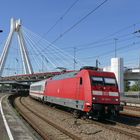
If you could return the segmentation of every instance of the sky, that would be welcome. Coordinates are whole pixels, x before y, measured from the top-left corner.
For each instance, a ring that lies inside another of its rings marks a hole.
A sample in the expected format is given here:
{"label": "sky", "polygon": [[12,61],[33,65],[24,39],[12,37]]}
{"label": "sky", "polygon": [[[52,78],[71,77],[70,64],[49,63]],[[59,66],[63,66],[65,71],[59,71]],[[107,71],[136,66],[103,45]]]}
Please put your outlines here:
{"label": "sky", "polygon": [[[73,56],[74,56],[74,47],[75,49],[75,57],[79,60],[83,62],[87,65],[94,65],[97,58],[100,63],[100,67],[102,67],[110,65],[110,59],[115,56],[115,45],[116,47],[116,56],[124,58],[124,62],[125,66],[130,67],[138,67],[139,63],[140,55],[140,33],[133,33],[140,29],[140,7],[140,0],[109,0],[100,7],[77,25],[65,34],[61,35],[86,15],[92,10],[102,3],[105,0],[76,0],[57,0],[1,0],[0,17],[0,28],[4,31],[0,35],[0,52],[2,52],[3,44],[7,37],[10,29],[10,20],[13,16],[16,20],[17,19],[21,18],[23,26],[50,42],[54,42],[54,44],[59,48]],[[57,24],[49,33],[47,33],[50,28],[55,24],[58,19],[60,19],[66,11],[75,1],[76,3],[70,10]],[[55,43],[54,41],[59,37],[60,37]],[[14,48],[12,52],[14,54]]]}

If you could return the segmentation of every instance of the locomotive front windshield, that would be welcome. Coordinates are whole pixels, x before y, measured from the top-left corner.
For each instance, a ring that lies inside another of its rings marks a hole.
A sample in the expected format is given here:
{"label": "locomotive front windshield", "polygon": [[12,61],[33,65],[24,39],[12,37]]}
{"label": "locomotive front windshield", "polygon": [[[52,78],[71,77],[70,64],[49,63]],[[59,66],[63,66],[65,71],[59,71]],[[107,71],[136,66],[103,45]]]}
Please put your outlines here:
{"label": "locomotive front windshield", "polygon": [[91,79],[92,85],[97,86],[102,85],[100,86],[104,85],[103,77],[96,77],[92,76]]}
{"label": "locomotive front windshield", "polygon": [[116,79],[112,78],[104,78],[105,85],[114,86],[116,86]]}
{"label": "locomotive front windshield", "polygon": [[101,77],[91,76],[91,82],[93,86],[105,86],[103,85],[110,86],[116,86],[117,85],[116,80],[115,78],[103,77]]}

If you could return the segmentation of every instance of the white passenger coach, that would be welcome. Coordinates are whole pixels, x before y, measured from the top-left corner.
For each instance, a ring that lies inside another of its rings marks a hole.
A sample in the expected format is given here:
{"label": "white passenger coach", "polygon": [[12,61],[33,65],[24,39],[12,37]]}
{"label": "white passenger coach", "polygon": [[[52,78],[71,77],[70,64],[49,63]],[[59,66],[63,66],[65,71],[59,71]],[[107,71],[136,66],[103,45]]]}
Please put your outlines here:
{"label": "white passenger coach", "polygon": [[45,89],[46,81],[48,80],[41,80],[43,81],[39,81],[31,84],[30,89],[30,93],[29,93],[31,97],[42,100],[44,95],[43,94]]}

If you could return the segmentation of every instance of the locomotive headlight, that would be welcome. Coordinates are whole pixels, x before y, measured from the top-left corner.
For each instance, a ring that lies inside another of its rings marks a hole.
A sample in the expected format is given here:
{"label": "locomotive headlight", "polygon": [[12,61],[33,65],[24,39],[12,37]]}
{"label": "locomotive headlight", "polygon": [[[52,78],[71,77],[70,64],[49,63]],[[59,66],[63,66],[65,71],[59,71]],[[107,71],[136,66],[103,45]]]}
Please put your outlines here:
{"label": "locomotive headlight", "polygon": [[93,97],[93,101],[94,100],[97,98]]}
{"label": "locomotive headlight", "polygon": [[118,99],[115,99],[115,101],[118,101]]}

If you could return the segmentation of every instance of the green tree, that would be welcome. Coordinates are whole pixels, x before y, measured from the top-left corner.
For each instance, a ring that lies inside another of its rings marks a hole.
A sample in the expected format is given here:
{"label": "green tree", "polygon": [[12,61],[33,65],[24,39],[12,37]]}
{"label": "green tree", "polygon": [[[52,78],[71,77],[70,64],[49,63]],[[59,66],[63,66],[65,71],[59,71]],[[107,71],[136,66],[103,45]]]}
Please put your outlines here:
{"label": "green tree", "polygon": [[125,81],[124,84],[125,90],[127,93],[130,89],[130,82],[129,81]]}
{"label": "green tree", "polygon": [[132,91],[140,91],[140,81],[136,81],[135,84],[132,85],[130,89]]}

